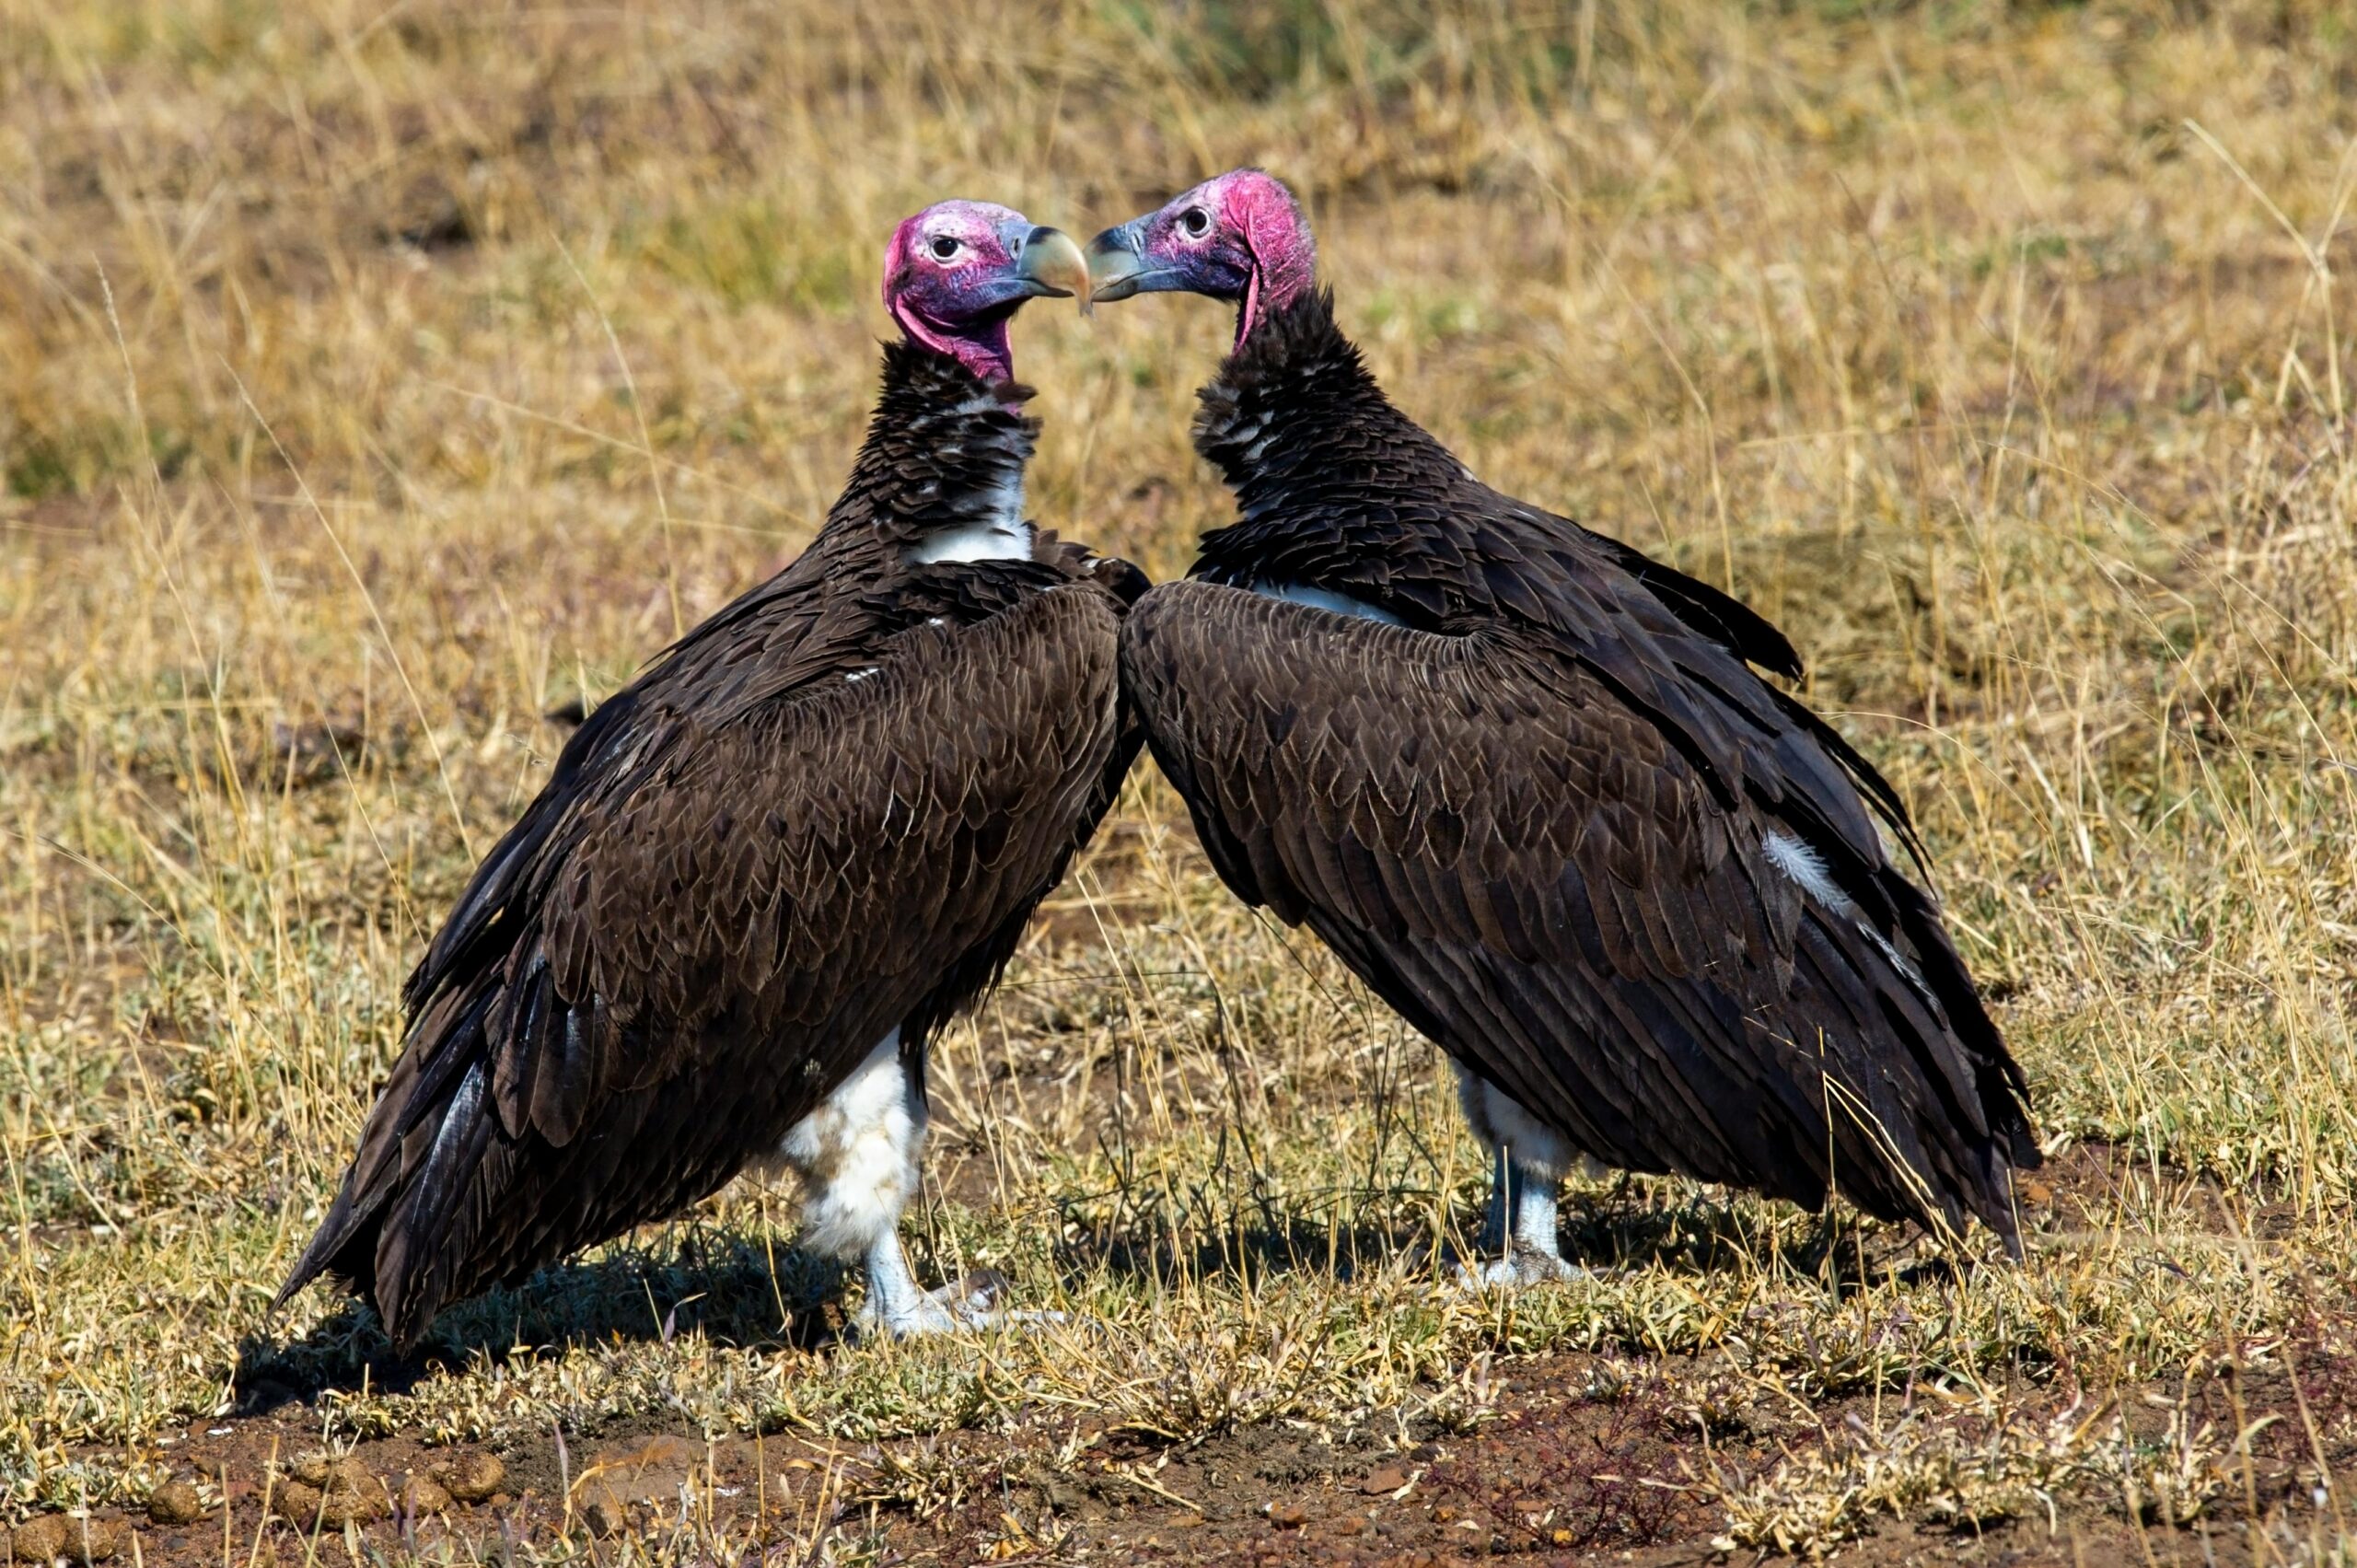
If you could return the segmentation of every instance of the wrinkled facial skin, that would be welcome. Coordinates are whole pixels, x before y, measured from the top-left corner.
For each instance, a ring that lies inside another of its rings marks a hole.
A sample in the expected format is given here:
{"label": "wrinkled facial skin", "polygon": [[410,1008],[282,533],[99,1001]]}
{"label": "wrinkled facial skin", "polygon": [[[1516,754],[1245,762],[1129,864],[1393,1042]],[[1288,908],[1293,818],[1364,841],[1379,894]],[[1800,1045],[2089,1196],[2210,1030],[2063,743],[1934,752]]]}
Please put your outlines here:
{"label": "wrinkled facial skin", "polygon": [[894,232],[886,252],[882,299],[896,322],[911,340],[956,357],[984,380],[995,384],[1011,380],[1013,372],[1006,323],[1024,301],[1037,296],[1066,296],[1086,289],[1085,264],[1074,241],[1057,230],[1038,226],[1012,209],[987,203],[953,200],[937,203],[903,221]]}
{"label": "wrinkled facial skin", "polygon": [[1313,286],[1316,248],[1298,203],[1283,183],[1259,169],[1239,168],[1203,182],[1156,211],[1101,232],[1088,248],[1095,302],[1111,302],[1146,292],[1189,292],[1238,304],[1238,344],[1271,312],[1290,303]]}

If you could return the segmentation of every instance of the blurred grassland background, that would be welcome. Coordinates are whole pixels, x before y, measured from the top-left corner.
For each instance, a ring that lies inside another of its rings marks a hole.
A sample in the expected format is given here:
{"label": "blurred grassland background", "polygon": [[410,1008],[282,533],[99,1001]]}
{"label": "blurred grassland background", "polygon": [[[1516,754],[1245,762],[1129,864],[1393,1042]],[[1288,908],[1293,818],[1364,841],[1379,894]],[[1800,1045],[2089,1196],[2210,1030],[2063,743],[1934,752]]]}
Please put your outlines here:
{"label": "blurred grassland background", "polygon": [[[2341,1332],[2352,1272],[2357,595],[2346,235],[2357,175],[2357,17],[2328,0],[1721,4],[1188,0],[824,4],[0,0],[0,1507],[139,1492],[145,1437],[264,1382],[351,1375],[382,1342],[325,1292],[269,1324],[263,1307],[319,1215],[400,1034],[398,983],[478,855],[542,780],[562,737],[544,711],[598,697],[810,538],[859,440],[876,366],[877,256],[897,218],[949,194],[999,200],[1084,237],[1231,164],[1262,163],[1303,194],[1348,327],[1398,401],[1488,480],[1729,586],[1787,629],[1812,668],[1805,692],[1887,770],[1923,822],[1959,939],[2026,1065],[2054,1147],[2116,1146],[2115,1178],[2034,1236],[2026,1268],[1830,1289],[1816,1220],[1669,1180],[1581,1188],[1568,1244],[1625,1272],[1505,1304],[1434,1291],[1434,1245],[1472,1218],[1482,1179],[1434,1054],[1303,936],[1260,923],[1221,892],[1149,764],[992,1004],[936,1049],[935,1187],[908,1226],[923,1269],[989,1261],[1097,1326],[951,1347],[818,1345],[831,1274],[791,1252],[792,1194],[742,1186],[676,1225],[445,1319],[446,1365],[406,1390],[331,1396],[326,1430],[492,1436],[636,1411],[883,1437],[1080,1411],[1181,1440],[1254,1421],[1478,1420],[1480,1356],[1543,1348],[1693,1353],[1811,1398],[1943,1379],[1982,1399],[2177,1377],[2239,1347]],[[1097,313],[1035,305],[1014,332],[1046,430],[1030,490],[1039,520],[1172,576],[1229,506],[1185,433],[1231,324],[1209,303],[1154,299]],[[1739,1539],[1838,1539],[1795,1473],[1724,1500]]]}

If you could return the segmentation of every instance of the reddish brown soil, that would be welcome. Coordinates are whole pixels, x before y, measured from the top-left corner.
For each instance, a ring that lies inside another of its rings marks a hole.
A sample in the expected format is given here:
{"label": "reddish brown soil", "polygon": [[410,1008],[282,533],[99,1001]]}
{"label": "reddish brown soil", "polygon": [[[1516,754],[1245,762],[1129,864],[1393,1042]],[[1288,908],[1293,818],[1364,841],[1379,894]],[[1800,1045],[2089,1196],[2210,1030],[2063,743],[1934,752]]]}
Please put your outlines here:
{"label": "reddish brown soil", "polygon": [[[1409,1568],[1485,1560],[1667,1564],[1711,1561],[1723,1522],[1703,1483],[1711,1473],[1753,1474],[1868,1410],[1863,1401],[1781,1415],[1752,1409],[1706,1441],[1694,1411],[1642,1386],[1615,1399],[1596,1398],[1594,1358],[1562,1355],[1502,1368],[1494,1416],[1470,1434],[1330,1434],[1259,1427],[1177,1451],[1115,1434],[1062,1427],[898,1442],[886,1450],[777,1436],[713,1441],[644,1423],[568,1438],[561,1457],[552,1435],[510,1447],[498,1496],[408,1522],[392,1516],[359,1527],[365,1546],[430,1548],[438,1537],[552,1547],[562,1533],[670,1535],[686,1509],[750,1551],[763,1527],[805,1536],[823,1518],[879,1537],[888,1562],[965,1564],[980,1560],[1182,1563],[1334,1562]],[[2087,1565],[2250,1561],[2252,1521],[2280,1542],[2308,1536],[2318,1458],[2335,1473],[2357,1460],[2357,1358],[2311,1343],[2289,1348],[2299,1383],[2281,1368],[2132,1393],[2124,1402],[2133,1427],[2160,1427],[2165,1400],[2190,1399],[2200,1419],[2228,1432],[2275,1415],[2256,1436],[2241,1489],[2192,1530],[2140,1526],[2098,1498],[2071,1502],[2054,1524],[2037,1516],[1962,1534],[1889,1522],[1841,1551],[1845,1562]],[[226,1478],[230,1512],[180,1529],[134,1520],[142,1563],[220,1563],[226,1536],[234,1559],[299,1561],[307,1531],[262,1519],[264,1470],[315,1445],[308,1411],[292,1406],[270,1415],[198,1423],[166,1450],[179,1472]],[[448,1456],[400,1438],[360,1446],[367,1469],[395,1480]]]}
{"label": "reddish brown soil", "polygon": [[[609,1547],[621,1531],[662,1539],[691,1521],[707,1532],[694,1555],[760,1556],[756,1541],[807,1539],[826,1523],[877,1538],[882,1562],[966,1565],[981,1561],[1156,1563],[1333,1562],[1408,1568],[1484,1560],[1666,1564],[1713,1560],[1724,1522],[1711,1482],[1758,1475],[1857,1423],[1893,1417],[1896,1396],[1831,1401],[1813,1409],[1736,1396],[1698,1410],[1693,1388],[1740,1387],[1692,1363],[1611,1367],[1589,1355],[1553,1355],[1499,1365],[1490,1415],[1469,1433],[1376,1426],[1352,1434],[1260,1426],[1180,1448],[1046,1417],[1013,1434],[964,1433],[869,1447],[778,1435],[711,1440],[658,1419],[531,1438],[499,1452],[505,1474],[494,1497],[404,1519],[398,1511],[356,1526],[364,1551],[456,1538],[483,1552],[507,1542],[552,1549],[567,1534]],[[2065,1498],[2055,1520],[2034,1515],[1964,1534],[1888,1521],[1840,1551],[1846,1562],[2148,1565],[2269,1559],[2306,1542],[2319,1524],[2317,1491],[2357,1465],[2357,1330],[2319,1305],[2306,1331],[2190,1383],[2108,1391],[2136,1434],[2157,1436],[2182,1403],[2192,1427],[2250,1434],[2247,1458],[2206,1518],[2186,1530],[2132,1521],[2113,1498]],[[310,1524],[265,1517],[270,1475],[317,1446],[318,1412],[294,1400],[265,1412],[196,1423],[159,1450],[177,1476],[217,1482],[229,1504],[186,1527],[100,1516],[134,1529],[140,1564],[301,1562]],[[2101,1227],[2124,1183],[2182,1180],[2093,1146],[2059,1158],[2025,1193],[2031,1224],[2049,1237]],[[397,1438],[360,1446],[361,1465],[400,1494],[404,1473],[424,1474],[452,1453]],[[2064,1375],[2015,1391],[2032,1418],[2071,1403]],[[116,1561],[133,1562],[134,1541],[117,1536]],[[260,1383],[248,1398],[286,1399]]]}

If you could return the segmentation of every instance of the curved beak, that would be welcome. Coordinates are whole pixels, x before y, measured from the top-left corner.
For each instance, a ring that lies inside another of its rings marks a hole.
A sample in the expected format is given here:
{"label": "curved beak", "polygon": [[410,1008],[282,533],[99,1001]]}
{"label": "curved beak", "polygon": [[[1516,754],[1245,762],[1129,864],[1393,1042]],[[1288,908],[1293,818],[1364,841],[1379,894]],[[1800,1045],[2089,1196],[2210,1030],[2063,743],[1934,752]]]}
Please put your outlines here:
{"label": "curved beak", "polygon": [[1140,253],[1140,223],[1134,221],[1100,231],[1087,248],[1086,265],[1091,283],[1091,297],[1094,302],[1116,302],[1154,287],[1156,273],[1146,266]]}
{"label": "curved beak", "polygon": [[1077,242],[1062,231],[1050,226],[1033,226],[1024,238],[1016,261],[1016,276],[1028,286],[1029,296],[1054,297],[1078,296],[1082,312],[1086,313],[1091,303],[1091,280],[1087,262]]}

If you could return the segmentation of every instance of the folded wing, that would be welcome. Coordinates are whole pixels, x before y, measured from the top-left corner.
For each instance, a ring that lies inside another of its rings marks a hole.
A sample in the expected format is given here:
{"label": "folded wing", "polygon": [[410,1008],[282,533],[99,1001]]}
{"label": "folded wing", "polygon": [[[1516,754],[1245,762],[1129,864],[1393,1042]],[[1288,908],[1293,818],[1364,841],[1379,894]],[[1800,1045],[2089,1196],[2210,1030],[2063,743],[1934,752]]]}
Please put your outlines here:
{"label": "folded wing", "polygon": [[1102,817],[1137,746],[1121,717],[1114,665],[1119,601],[1091,583],[1039,592],[975,625],[921,624],[861,652],[787,598],[723,611],[639,683],[598,709],[571,739],[549,785],[486,859],[408,986],[412,1030],[328,1218],[280,1297],[331,1269],[372,1294],[398,1342],[412,1341],[443,1304],[680,1207],[714,1191],[775,1141],[896,1026],[914,1043],[997,976],[1036,906]]}
{"label": "folded wing", "polygon": [[[1157,760],[1183,795],[1215,865],[1237,893],[1315,931],[1387,1002],[1456,1056],[1608,1164],[1740,1184],[1815,1206],[1836,1186],[1874,1212],[1956,1223],[1973,1213],[2011,1238],[2007,1162],[2034,1161],[2015,1071],[1983,1016],[1958,1018],[1946,979],[1962,973],[1923,897],[1893,870],[1818,747],[1771,702],[1728,713],[1663,662],[1666,645],[1588,633],[1586,645],[1500,621],[1462,637],[1417,632],[1203,582],[1154,589],[1125,623],[1121,668]],[[1829,824],[1810,802],[1847,807]]]}

